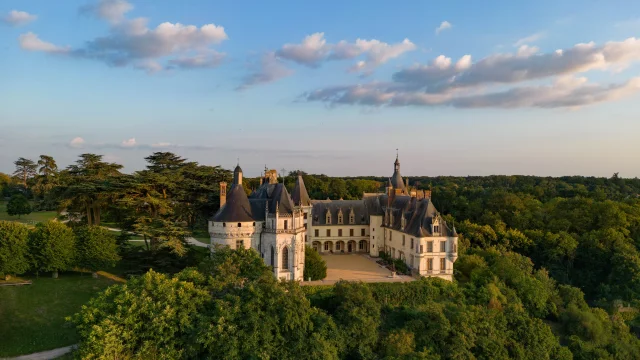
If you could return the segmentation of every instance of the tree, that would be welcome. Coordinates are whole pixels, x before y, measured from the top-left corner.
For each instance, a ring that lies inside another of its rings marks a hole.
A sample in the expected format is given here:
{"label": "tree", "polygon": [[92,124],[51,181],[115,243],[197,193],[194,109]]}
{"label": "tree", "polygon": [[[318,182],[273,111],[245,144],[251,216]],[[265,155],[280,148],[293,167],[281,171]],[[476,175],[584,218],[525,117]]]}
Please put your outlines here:
{"label": "tree", "polygon": [[26,225],[16,222],[0,221],[0,274],[3,274],[8,281],[10,274],[21,274],[25,272],[29,269],[28,254],[28,244],[29,230]]}
{"label": "tree", "polygon": [[112,232],[105,228],[97,226],[82,226],[75,229],[76,239],[76,257],[78,266],[92,270],[94,277],[97,277],[96,271],[102,268],[113,266],[120,258],[118,254],[116,239]]}
{"label": "tree", "polygon": [[305,280],[320,280],[326,278],[327,267],[326,262],[322,258],[318,252],[312,248],[307,246],[305,249],[305,259],[304,274],[303,276]]}
{"label": "tree", "polygon": [[86,216],[87,225],[99,225],[101,220],[101,214],[104,207],[113,201],[116,191],[120,186],[119,180],[123,176],[120,172],[122,165],[102,161],[102,155],[90,154],[81,154],[75,165],[68,166],[65,176],[67,176],[69,182],[61,193],[62,200],[61,205],[64,207],[75,209]]}
{"label": "tree", "polygon": [[54,278],[58,278],[58,271],[63,271],[69,269],[74,265],[75,255],[75,236],[71,228],[64,224],[56,221],[48,221],[37,225],[34,231],[30,233],[29,244],[29,250],[31,255],[33,267],[36,271],[52,272]]}
{"label": "tree", "polygon": [[38,176],[37,176],[35,189],[37,194],[41,197],[44,198],[47,192],[49,192],[55,185],[57,181],[58,169],[56,162],[53,157],[45,155],[40,155],[40,158],[37,163],[38,167]]}
{"label": "tree", "polygon": [[16,194],[11,198],[7,204],[7,213],[12,216],[17,215],[19,219],[21,215],[27,215],[32,212],[32,208],[30,203],[24,195],[20,194]]}
{"label": "tree", "polygon": [[14,162],[16,169],[13,175],[21,179],[23,184],[24,188],[27,188],[27,180],[34,176],[35,176],[36,172],[37,166],[33,161],[25,158],[20,157],[17,161]]}

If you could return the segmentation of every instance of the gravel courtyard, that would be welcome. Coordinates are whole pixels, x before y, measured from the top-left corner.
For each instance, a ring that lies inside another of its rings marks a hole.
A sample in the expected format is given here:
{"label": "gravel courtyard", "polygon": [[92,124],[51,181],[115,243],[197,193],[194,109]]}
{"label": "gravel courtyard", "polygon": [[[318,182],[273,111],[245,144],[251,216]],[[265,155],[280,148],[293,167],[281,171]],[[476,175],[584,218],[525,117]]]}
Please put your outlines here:
{"label": "gravel courtyard", "polygon": [[406,276],[398,276],[391,278],[391,271],[378,265],[373,258],[359,254],[338,255],[332,254],[322,254],[321,257],[327,262],[327,277],[322,281],[303,282],[304,285],[333,284],[341,279],[352,281],[375,282],[399,282],[412,281],[413,278]]}

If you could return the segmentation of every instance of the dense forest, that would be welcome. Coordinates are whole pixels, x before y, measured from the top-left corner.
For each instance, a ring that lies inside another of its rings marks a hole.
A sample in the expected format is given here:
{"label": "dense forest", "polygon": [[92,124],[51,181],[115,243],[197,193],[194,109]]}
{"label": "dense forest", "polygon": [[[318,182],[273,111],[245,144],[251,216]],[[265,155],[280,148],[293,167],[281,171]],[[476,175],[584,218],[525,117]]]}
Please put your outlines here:
{"label": "dense forest", "polygon": [[[410,186],[431,190],[434,204],[460,234],[459,258],[455,264],[455,281],[450,283],[437,279],[424,279],[408,284],[367,284],[341,283],[332,287],[301,287],[294,283],[277,283],[254,251],[223,251],[192,269],[173,265],[172,271],[149,272],[104,292],[73,319],[84,340],[79,352],[90,358],[233,358],[452,359],[640,359],[640,196],[640,179],[624,179],[615,174],[611,178],[510,176],[464,177],[409,177]],[[20,158],[13,177],[0,175],[0,186],[6,199],[25,196],[38,208],[63,210],[80,222],[97,225],[114,223],[149,238],[148,253],[172,250],[178,257],[185,252],[183,238],[203,228],[207,218],[218,209],[218,181],[230,181],[229,170],[196,164],[171,153],[155,153],[147,157],[147,168],[129,175],[121,173],[121,165],[104,162],[99,155],[83,154],[74,165],[59,171],[52,158],[43,156],[37,163]],[[312,199],[359,199],[364,192],[379,192],[387,178],[338,178],[301,172]],[[298,170],[280,179],[292,190]],[[127,328],[132,320],[156,324],[135,330]],[[244,181],[247,194],[259,186],[259,178]],[[159,317],[160,309],[173,309]],[[154,307],[142,305],[151,298]]]}

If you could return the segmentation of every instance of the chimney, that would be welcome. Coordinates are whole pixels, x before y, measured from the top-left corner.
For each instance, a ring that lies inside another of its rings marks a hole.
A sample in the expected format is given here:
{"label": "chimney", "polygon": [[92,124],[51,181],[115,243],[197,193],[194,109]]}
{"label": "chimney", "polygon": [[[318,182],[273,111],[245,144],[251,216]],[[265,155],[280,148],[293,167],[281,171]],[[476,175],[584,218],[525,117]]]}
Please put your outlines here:
{"label": "chimney", "polygon": [[406,185],[407,191],[409,187],[409,179],[407,178],[405,179]]}
{"label": "chimney", "polygon": [[425,190],[425,198],[430,199],[431,199],[431,190]]}
{"label": "chimney", "polygon": [[225,182],[220,182],[220,207],[224,206],[226,202],[227,188],[227,183]]}

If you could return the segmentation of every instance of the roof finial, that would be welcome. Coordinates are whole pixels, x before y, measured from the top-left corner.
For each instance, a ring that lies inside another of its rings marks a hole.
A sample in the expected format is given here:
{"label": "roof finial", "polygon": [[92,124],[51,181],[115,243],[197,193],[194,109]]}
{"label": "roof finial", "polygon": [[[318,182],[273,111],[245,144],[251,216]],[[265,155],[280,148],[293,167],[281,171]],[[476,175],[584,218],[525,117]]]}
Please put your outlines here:
{"label": "roof finial", "polygon": [[398,148],[396,148],[396,157],[398,160],[399,157]]}
{"label": "roof finial", "polygon": [[283,167],[281,170],[282,173],[283,185],[285,180],[285,175],[286,171]]}
{"label": "roof finial", "polygon": [[237,166],[239,166],[239,156],[237,159]]}

